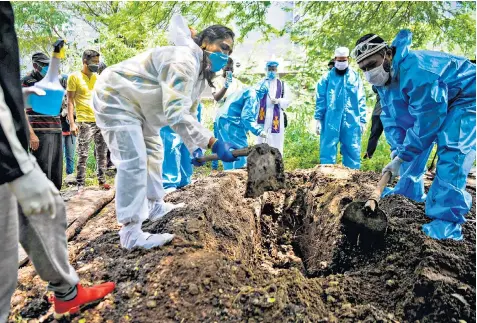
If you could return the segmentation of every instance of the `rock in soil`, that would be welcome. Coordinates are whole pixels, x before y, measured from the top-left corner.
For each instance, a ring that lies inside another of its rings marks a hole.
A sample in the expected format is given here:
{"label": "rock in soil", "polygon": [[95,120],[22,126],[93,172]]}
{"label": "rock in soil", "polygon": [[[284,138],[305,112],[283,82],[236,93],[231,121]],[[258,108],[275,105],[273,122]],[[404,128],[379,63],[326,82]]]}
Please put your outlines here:
{"label": "rock in soil", "polygon": [[[341,225],[343,209],[352,201],[364,201],[379,180],[379,174],[355,171],[335,166],[287,172],[287,188],[276,192],[268,192],[255,199],[244,198],[247,178],[246,171],[218,173],[168,195],[166,199],[171,202],[185,202],[187,207],[175,210],[156,223],[144,223],[143,230],[151,232],[170,232],[178,235],[171,245],[150,250],[123,250],[120,246],[113,202],[88,222],[69,244],[70,259],[85,284],[113,281],[118,285],[115,292],[99,303],[93,304],[71,318],[75,322],[336,322],[476,322],[475,221],[475,202],[463,228],[464,241],[438,241],[427,238],[421,231],[421,225],[430,221],[424,214],[424,205],[397,195],[384,198],[379,205],[389,216],[388,228],[384,235],[376,237],[351,231]],[[48,316],[49,305],[44,299],[45,284],[33,276],[30,264],[21,269],[18,288],[13,299],[11,321]],[[475,187],[469,187],[470,194],[475,194]],[[45,321],[52,321],[51,314]]]}

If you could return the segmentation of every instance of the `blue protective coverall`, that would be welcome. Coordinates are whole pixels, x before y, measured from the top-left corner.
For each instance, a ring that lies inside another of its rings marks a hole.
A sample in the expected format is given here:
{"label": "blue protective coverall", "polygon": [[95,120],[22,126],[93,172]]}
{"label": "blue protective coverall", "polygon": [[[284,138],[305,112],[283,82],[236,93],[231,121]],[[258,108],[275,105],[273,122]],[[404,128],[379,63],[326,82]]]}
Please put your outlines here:
{"label": "blue protective coverall", "polygon": [[350,68],[347,71],[344,75],[339,75],[336,71],[335,67],[319,80],[316,91],[316,105],[314,119],[322,123],[322,127],[320,139],[320,164],[335,164],[337,156],[337,143],[341,142],[341,151],[343,158],[343,165],[350,168],[356,169],[360,169],[361,139],[361,132],[360,123],[366,123],[366,98],[362,82],[358,73]]}
{"label": "blue protective coverall", "polygon": [[[164,150],[164,160],[162,166],[162,171],[163,185],[164,189],[180,188],[190,184],[193,171],[193,167],[191,163],[191,156],[186,146],[178,134],[173,131],[171,127],[167,126],[160,129],[160,134],[163,142]],[[202,104],[199,103],[198,108],[198,121],[201,122],[201,116]]]}
{"label": "blue protective coverall", "polygon": [[[240,148],[247,147],[247,132],[249,131],[256,136],[260,135],[262,128],[256,123],[259,105],[256,90],[252,87],[246,87],[229,95],[224,103],[218,111],[216,120],[217,138],[227,142],[233,143]],[[240,168],[246,166],[246,157],[240,157],[236,162],[223,162],[224,170]]]}
{"label": "blue protective coverall", "polygon": [[[425,197],[426,205],[426,215],[435,220],[423,226],[423,231],[431,237],[439,239],[452,238],[458,240],[462,239],[461,224],[465,222],[465,214],[469,212],[472,202],[472,196],[465,191],[467,176],[475,160],[476,142],[476,68],[468,59],[441,52],[409,50],[413,34],[408,30],[400,30],[392,45],[397,49],[392,61],[392,80],[389,85],[377,87],[381,100],[383,111],[381,116],[387,141],[391,147],[403,161],[400,172],[401,178],[394,189],[385,193],[401,194],[420,202]],[[438,158],[436,176],[426,197],[424,193],[423,176],[426,170],[426,163],[434,142],[437,143]]]}

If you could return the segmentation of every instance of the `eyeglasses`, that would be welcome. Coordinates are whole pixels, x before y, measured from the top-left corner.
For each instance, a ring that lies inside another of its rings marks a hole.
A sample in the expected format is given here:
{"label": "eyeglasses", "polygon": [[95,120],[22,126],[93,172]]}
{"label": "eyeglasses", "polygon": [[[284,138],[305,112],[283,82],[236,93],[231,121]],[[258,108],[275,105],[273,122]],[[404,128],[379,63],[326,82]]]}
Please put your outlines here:
{"label": "eyeglasses", "polygon": [[371,42],[369,42],[379,36],[375,35],[368,39],[363,42],[359,44],[353,49],[351,53],[351,57],[357,61],[358,63],[365,58],[371,55],[388,46],[386,42],[379,43],[375,43]]}

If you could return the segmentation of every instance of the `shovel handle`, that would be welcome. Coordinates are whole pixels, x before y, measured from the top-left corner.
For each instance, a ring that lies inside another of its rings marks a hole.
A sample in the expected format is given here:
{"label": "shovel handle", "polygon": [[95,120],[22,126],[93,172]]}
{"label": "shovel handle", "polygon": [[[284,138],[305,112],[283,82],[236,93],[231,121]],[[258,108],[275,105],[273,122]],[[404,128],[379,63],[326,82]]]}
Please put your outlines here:
{"label": "shovel handle", "polygon": [[374,211],[379,201],[380,201],[381,195],[384,189],[390,180],[392,176],[392,172],[386,171],[382,176],[375,189],[368,200],[366,204],[368,206]]}
{"label": "shovel handle", "polygon": [[[247,148],[236,149],[231,151],[232,155],[235,157],[239,157],[248,156],[248,153],[249,155],[251,148],[249,147],[245,147]],[[203,162],[207,162],[216,160],[220,160],[219,159],[216,153],[211,155],[209,155],[197,158],[197,161],[201,163]]]}

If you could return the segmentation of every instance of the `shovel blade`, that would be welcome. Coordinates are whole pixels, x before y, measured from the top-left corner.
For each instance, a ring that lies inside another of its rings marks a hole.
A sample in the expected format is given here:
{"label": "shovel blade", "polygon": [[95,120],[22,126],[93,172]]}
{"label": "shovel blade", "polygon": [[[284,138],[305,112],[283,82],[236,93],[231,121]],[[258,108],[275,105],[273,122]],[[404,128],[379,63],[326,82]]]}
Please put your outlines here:
{"label": "shovel blade", "polygon": [[342,218],[342,223],[347,226],[353,226],[357,228],[357,230],[363,231],[369,231],[374,233],[378,233],[385,232],[388,224],[387,217],[385,213],[377,206],[373,212],[365,208],[365,202],[353,202],[348,205],[344,211]]}
{"label": "shovel blade", "polygon": [[276,191],[282,188],[285,188],[285,179],[284,166],[282,156],[278,149],[271,147],[267,144],[258,144],[260,145],[253,146],[247,158],[247,165],[248,179],[245,197],[252,198],[258,197],[266,191]]}

